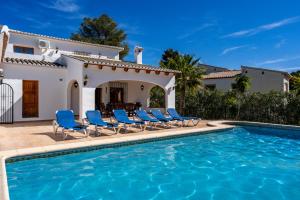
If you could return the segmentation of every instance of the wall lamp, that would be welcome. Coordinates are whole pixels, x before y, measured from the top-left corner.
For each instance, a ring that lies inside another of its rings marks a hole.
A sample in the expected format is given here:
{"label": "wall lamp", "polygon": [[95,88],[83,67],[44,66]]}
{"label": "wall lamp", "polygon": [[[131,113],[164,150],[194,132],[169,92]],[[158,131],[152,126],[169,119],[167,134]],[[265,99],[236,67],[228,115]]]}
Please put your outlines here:
{"label": "wall lamp", "polygon": [[144,89],[144,87],[143,83],[140,87],[141,91],[145,90]]}
{"label": "wall lamp", "polygon": [[74,87],[77,88],[78,88],[78,82],[76,80],[74,83]]}

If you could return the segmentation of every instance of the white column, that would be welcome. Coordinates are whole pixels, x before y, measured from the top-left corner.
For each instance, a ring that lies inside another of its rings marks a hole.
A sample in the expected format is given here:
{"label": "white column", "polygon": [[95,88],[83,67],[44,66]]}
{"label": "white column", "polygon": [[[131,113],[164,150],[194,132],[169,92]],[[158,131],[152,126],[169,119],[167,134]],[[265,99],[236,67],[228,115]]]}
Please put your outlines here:
{"label": "white column", "polygon": [[175,76],[172,77],[172,78],[165,88],[166,94],[166,100],[165,102],[167,103],[165,105],[167,110],[167,108],[175,108],[175,97],[176,99],[175,92]]}
{"label": "white column", "polygon": [[83,87],[82,90],[82,103],[81,110],[80,114],[81,118],[85,118],[85,112],[88,110],[95,110],[95,89],[97,88],[87,88]]}

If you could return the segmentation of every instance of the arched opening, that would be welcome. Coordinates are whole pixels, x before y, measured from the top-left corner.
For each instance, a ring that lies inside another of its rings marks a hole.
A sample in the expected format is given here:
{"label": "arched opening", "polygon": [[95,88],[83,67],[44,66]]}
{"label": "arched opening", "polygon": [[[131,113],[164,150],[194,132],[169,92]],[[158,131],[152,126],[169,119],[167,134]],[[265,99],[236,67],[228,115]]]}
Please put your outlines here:
{"label": "arched opening", "polygon": [[153,86],[155,87],[151,88],[150,93],[150,105],[148,105],[152,108],[165,108],[166,103],[165,102],[166,98],[165,91],[164,89],[158,86]]}
{"label": "arched opening", "polygon": [[[161,108],[165,108],[166,103],[167,103],[165,90],[160,86],[156,85],[152,83],[139,81],[132,81],[116,80],[99,84],[95,87],[93,103],[89,105],[94,104],[94,108],[90,107],[92,109],[100,110],[103,116],[110,116],[113,109],[125,109],[129,115],[133,115],[135,110],[142,108],[147,110],[151,107]],[[152,93],[152,102],[150,99],[150,93]]]}
{"label": "arched opening", "polygon": [[79,115],[79,91],[79,84],[76,80],[69,82],[68,91],[68,109],[73,110],[73,111],[75,115]]}

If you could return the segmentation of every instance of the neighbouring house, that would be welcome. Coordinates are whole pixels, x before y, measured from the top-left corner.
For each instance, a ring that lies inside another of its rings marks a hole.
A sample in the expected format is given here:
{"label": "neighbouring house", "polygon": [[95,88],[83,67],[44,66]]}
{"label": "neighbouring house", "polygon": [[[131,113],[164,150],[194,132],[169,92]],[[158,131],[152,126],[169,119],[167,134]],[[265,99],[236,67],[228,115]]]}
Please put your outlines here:
{"label": "neighbouring house", "polygon": [[230,71],[229,69],[222,67],[215,66],[204,64],[199,64],[199,67],[203,68],[205,72],[204,72],[207,76],[207,74],[219,72]]}
{"label": "neighbouring house", "polygon": [[1,26],[0,46],[1,58],[0,70],[3,75],[0,87],[0,98],[9,97],[8,91],[13,92],[12,97],[1,104],[0,112],[1,120],[4,121],[8,113],[12,113],[14,121],[46,120],[55,119],[55,110],[62,109],[72,109],[79,118],[85,117],[85,111],[93,109],[106,109],[122,108],[131,110],[140,107],[147,109],[150,104],[150,91],[155,86],[161,87],[165,92],[165,97],[164,108],[175,106],[175,74],[181,72],[174,70],[164,69],[142,64],[142,54],[143,48],[137,46],[134,50],[135,62],[126,62],[119,60],[119,53],[124,48],[118,47],[95,44],[19,31],[10,29],[6,26]]}
{"label": "neighbouring house", "polygon": [[241,66],[241,70],[228,70],[225,68],[223,68],[227,70],[222,71],[209,73],[203,77],[204,86],[208,89],[214,90],[215,89],[222,91],[227,91],[232,90],[234,84],[237,76],[241,75],[245,75],[250,78],[251,86],[248,92],[261,92],[263,93],[273,91],[278,91],[289,92],[289,82],[290,76],[287,72],[268,69],[260,68],[245,66]]}
{"label": "neighbouring house", "polygon": [[226,71],[210,73],[206,75],[203,76],[203,83],[205,88],[210,90],[214,90],[227,91],[231,90],[235,81],[236,77],[241,74],[241,71],[239,70],[233,70],[229,71]]}

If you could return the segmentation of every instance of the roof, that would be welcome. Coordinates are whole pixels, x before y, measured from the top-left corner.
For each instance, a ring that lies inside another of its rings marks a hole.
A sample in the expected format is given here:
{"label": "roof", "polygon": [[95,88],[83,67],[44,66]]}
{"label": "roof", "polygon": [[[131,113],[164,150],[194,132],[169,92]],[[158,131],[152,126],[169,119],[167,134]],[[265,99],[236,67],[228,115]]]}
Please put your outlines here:
{"label": "roof", "polygon": [[[114,49],[121,51],[125,49],[122,47],[113,46],[98,44],[86,42],[79,41],[70,39],[57,37],[53,36],[50,36],[39,34],[27,32],[11,29],[9,29],[9,32],[17,34],[20,34],[30,36],[39,37],[47,39],[51,39],[65,41],[75,43],[87,45],[99,47]],[[0,30],[3,26],[4,25],[0,25]]]}
{"label": "roof", "polygon": [[214,68],[219,69],[224,71],[228,71],[230,70],[224,67],[215,66],[202,63],[198,65],[201,67],[208,68]]}
{"label": "roof", "polygon": [[29,65],[40,66],[50,67],[65,68],[65,66],[54,62],[51,62],[39,60],[27,59],[19,58],[15,58],[6,57],[3,61],[4,63],[19,64]]}
{"label": "roof", "polygon": [[235,77],[240,74],[243,73],[239,70],[230,70],[232,71],[227,71],[212,73],[203,76],[203,79],[212,79],[227,78],[231,78]]}
{"label": "roof", "polygon": [[81,56],[67,55],[63,55],[65,56],[73,58],[81,61],[87,64],[91,64],[98,65],[114,67],[122,68],[135,69],[146,70],[162,72],[173,73],[182,73],[179,71],[170,69],[166,69],[158,67],[156,67],[148,65],[139,64],[128,62],[113,60],[104,59],[96,58]]}
{"label": "roof", "polygon": [[245,68],[250,69],[251,69],[263,71],[268,71],[272,72],[279,73],[289,76],[290,76],[288,72],[277,70],[263,68],[257,67],[243,66],[240,67],[243,69],[247,69]]}

